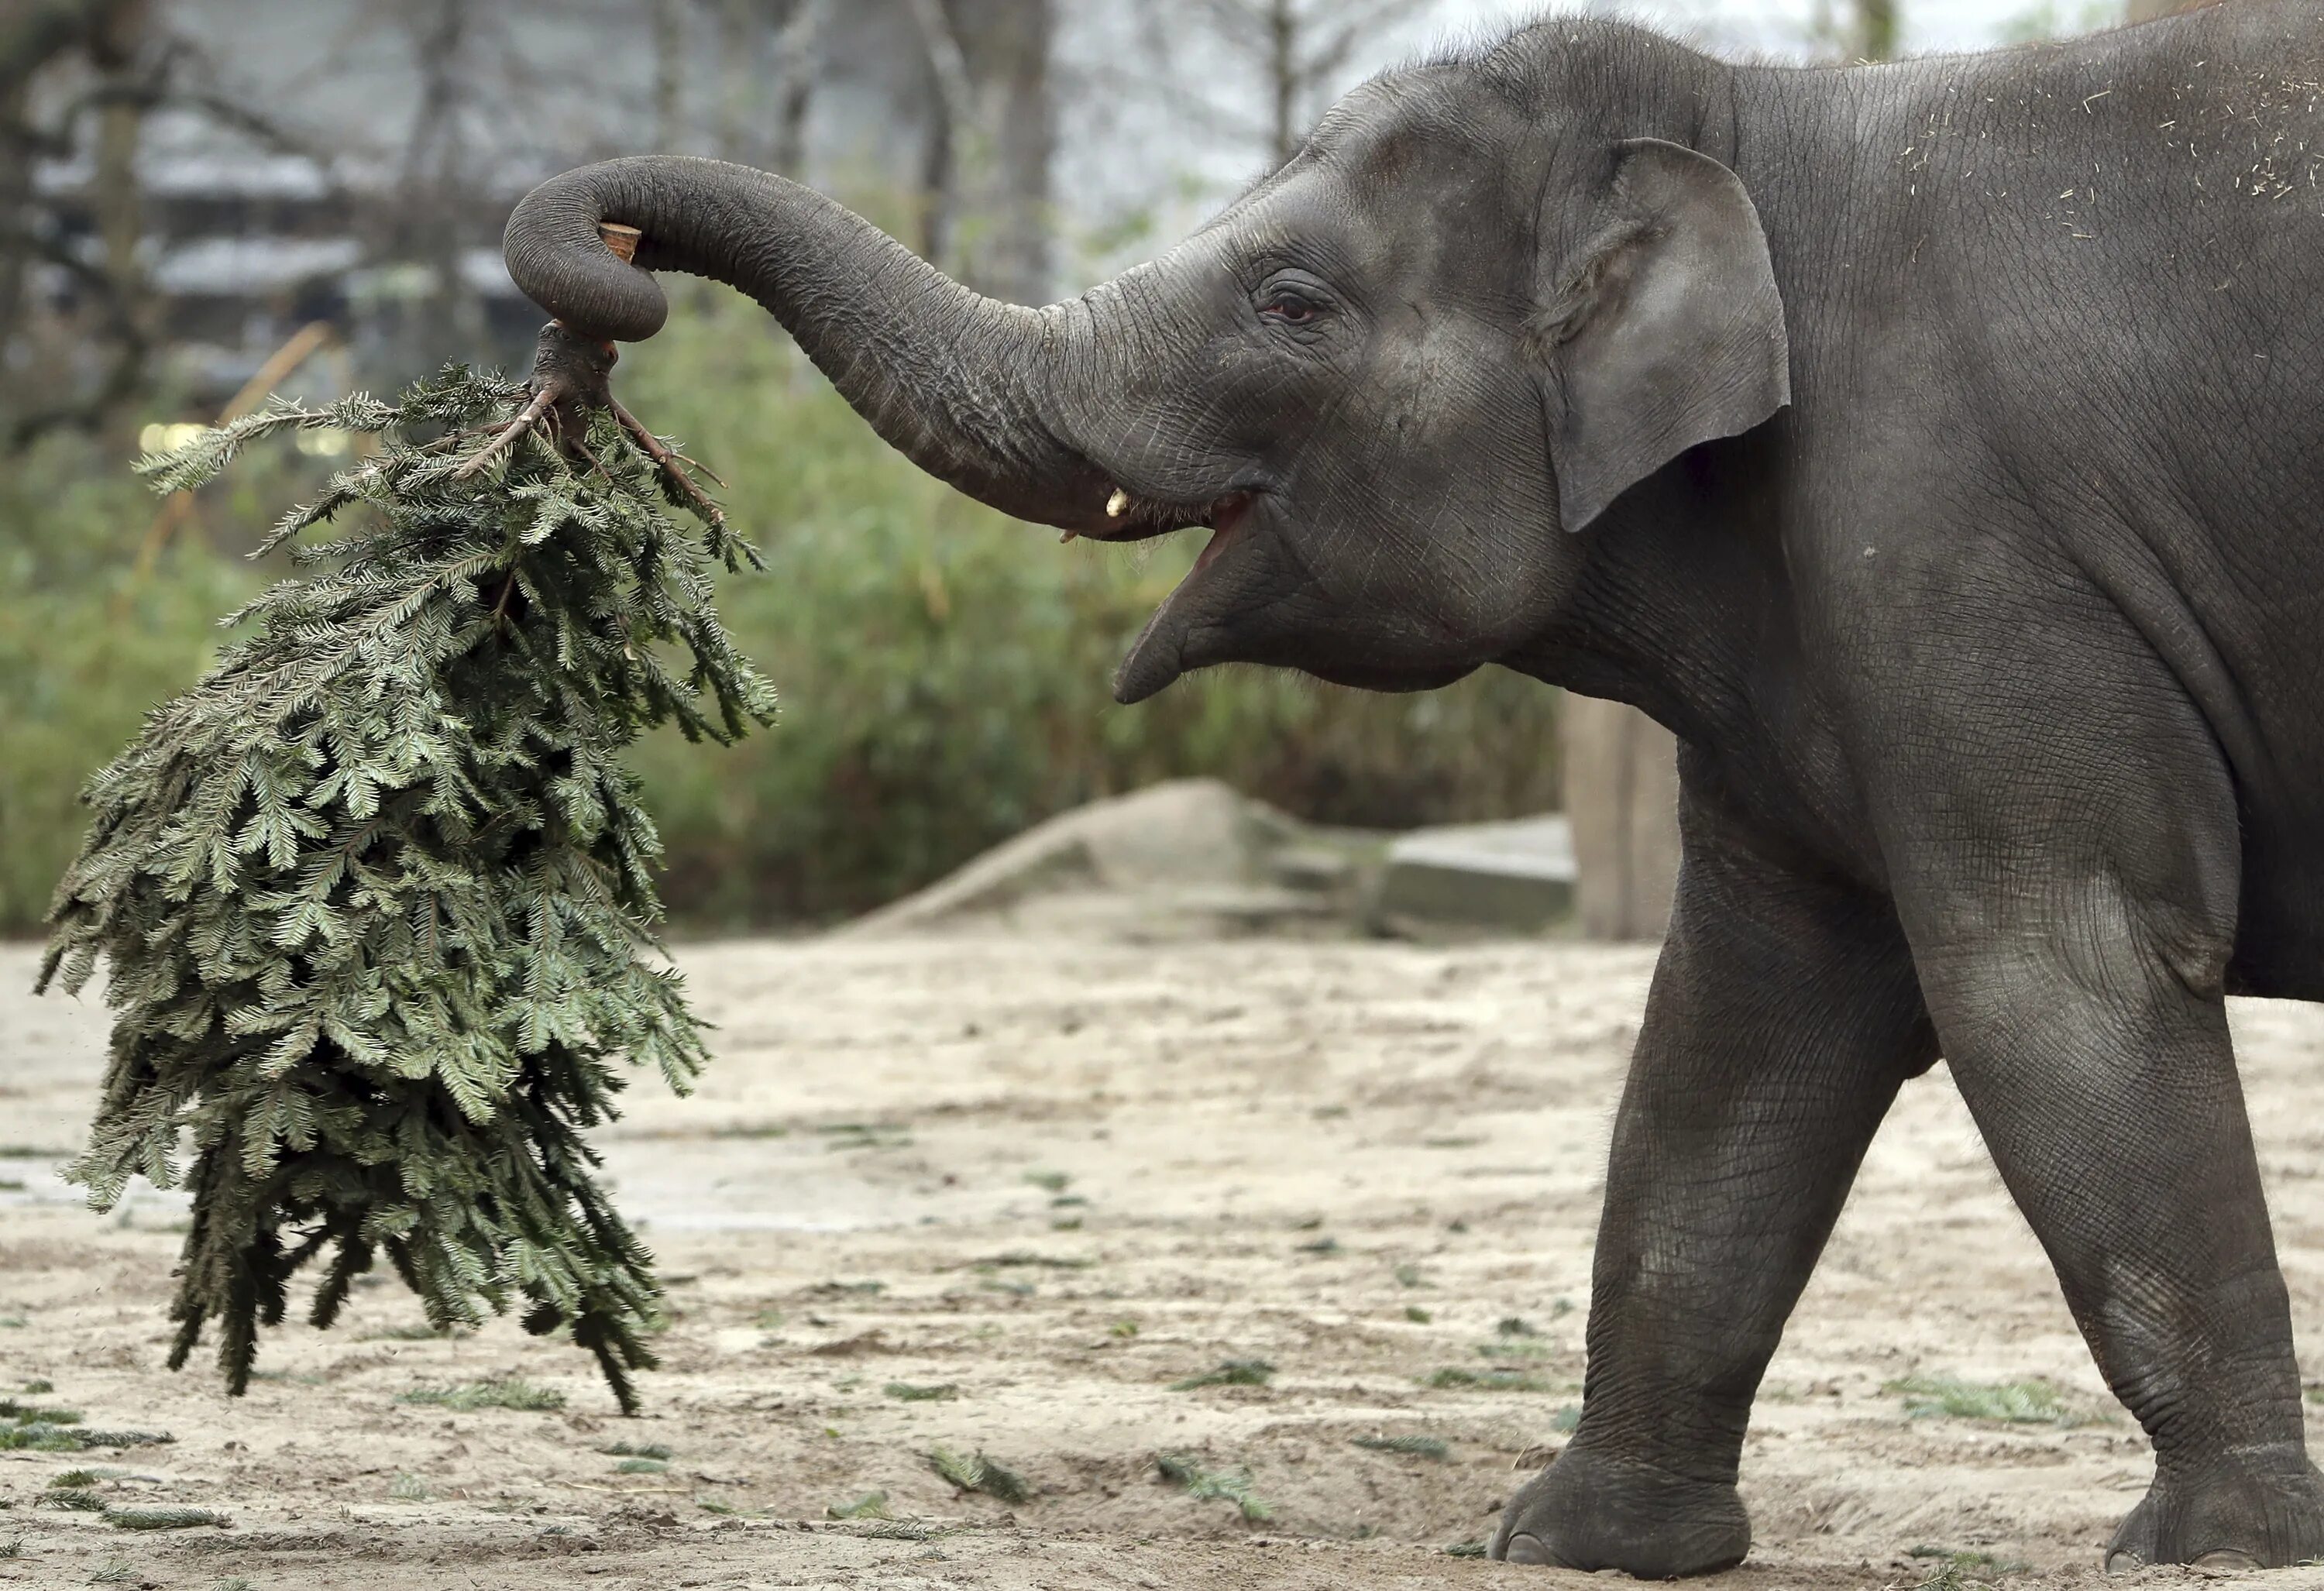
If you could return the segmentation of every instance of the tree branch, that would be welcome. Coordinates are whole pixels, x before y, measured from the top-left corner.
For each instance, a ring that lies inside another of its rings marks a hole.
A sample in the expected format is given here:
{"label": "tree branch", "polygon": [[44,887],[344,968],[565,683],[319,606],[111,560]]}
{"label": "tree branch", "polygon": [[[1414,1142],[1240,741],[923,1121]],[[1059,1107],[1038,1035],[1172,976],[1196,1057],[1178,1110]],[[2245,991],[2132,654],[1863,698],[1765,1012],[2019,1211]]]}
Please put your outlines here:
{"label": "tree branch", "polygon": [[975,94],[961,42],[944,10],[941,0],[908,0],[934,74],[945,115],[956,135],[972,130],[978,121]]}

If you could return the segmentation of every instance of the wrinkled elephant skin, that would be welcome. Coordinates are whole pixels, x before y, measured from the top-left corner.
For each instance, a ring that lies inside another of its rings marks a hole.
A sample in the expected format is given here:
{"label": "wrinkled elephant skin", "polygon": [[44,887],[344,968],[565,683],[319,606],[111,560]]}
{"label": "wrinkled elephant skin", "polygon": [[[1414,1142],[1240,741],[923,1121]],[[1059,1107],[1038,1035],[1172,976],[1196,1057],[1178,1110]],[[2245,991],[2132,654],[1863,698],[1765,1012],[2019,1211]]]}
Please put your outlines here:
{"label": "wrinkled elephant skin", "polygon": [[[1032,309],[982,299],[830,201],[778,177],[677,158],[611,161],[554,179],[519,207],[507,250],[518,282],[578,331],[633,339],[660,323],[653,267],[715,276],[764,302],[880,433],[925,468],[1006,511],[1108,540],[1210,526],[1211,546],[1121,666],[1124,702],[1223,661],[1273,663],[1372,689],[1425,689],[1490,663],[1645,708],[1680,737],[1684,860],[1677,905],[1617,1125],[1593,1283],[1584,1412],[1561,1458],[1510,1501],[1492,1550],[1506,1559],[1674,1577],[1737,1562],[1751,1539],[1734,1481],[1755,1390],[1875,1131],[1901,1084],[1944,1056],[2110,1385],[2153,1439],[2157,1472],[2107,1561],[2284,1565],[2324,1553],[2324,1485],[2306,1454],[2290,1320],[2223,1012],[2227,992],[2324,998],[2324,25],[2304,9],[2238,1],[2061,45],[1842,70],[1728,65],[1623,24],[1565,18],[1372,82],[1335,107],[1296,156],[1176,249],[1065,303]],[[597,244],[600,218],[642,229],[635,268]]]}

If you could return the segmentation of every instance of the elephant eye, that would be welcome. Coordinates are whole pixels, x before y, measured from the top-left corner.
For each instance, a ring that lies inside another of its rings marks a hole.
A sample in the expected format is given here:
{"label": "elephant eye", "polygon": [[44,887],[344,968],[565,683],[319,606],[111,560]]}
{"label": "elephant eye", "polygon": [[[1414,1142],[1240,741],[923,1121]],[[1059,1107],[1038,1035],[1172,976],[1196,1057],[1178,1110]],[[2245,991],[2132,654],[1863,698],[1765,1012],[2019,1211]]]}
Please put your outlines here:
{"label": "elephant eye", "polygon": [[1270,290],[1258,308],[1262,315],[1283,323],[1295,326],[1309,324],[1320,311],[1320,306],[1312,299],[1292,288],[1278,286]]}

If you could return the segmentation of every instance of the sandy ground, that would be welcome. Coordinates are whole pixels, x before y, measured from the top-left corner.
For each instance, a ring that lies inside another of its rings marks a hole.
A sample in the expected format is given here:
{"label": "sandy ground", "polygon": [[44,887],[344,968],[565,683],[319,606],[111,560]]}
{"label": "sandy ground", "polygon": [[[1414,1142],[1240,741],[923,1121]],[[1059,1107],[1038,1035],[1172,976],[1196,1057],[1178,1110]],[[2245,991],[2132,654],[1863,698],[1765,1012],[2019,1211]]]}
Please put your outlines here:
{"label": "sandy ground", "polygon": [[[502,1324],[464,1339],[412,1338],[420,1312],[394,1284],[364,1291],[338,1330],[281,1329],[247,1399],[225,1399],[206,1366],[167,1373],[163,1311],[181,1204],[148,1190],[124,1215],[92,1216],[54,1179],[88,1110],[104,1035],[101,1007],[26,998],[30,949],[0,947],[0,1393],[42,1379],[95,1426],[167,1428],[174,1443],[99,1456],[115,1497],[220,1509],[232,1528],[138,1535],[36,1503],[52,1476],[91,1458],[0,1453],[0,1584],[283,1587],[1400,1587],[1581,1584],[1582,1577],[1462,1559],[1578,1395],[1589,1259],[1607,1131],[1652,961],[1649,952],[1540,943],[1461,948],[1248,941],[1155,946],[990,936],[704,944],[680,959],[719,1035],[719,1064],[696,1099],[672,1101],[648,1082],[605,1145],[626,1208],[649,1226],[679,1310],[642,1420],[623,1421],[581,1356]],[[2043,1264],[1941,1071],[1911,1086],[1884,1134],[1770,1376],[1743,1462],[1758,1539],[1748,1565],[1716,1584],[1760,1587],[1920,1586],[1946,1552],[1987,1553],[2015,1586],[2094,1586],[2100,1545],[2151,1473],[2144,1440],[2121,1419],[2067,1428],[1909,1416],[1890,1382],[1916,1374],[2052,1380],[2101,1417],[2108,1405]],[[2236,1027],[2303,1343],[2324,1355],[2324,1012],[2246,1004]],[[508,1375],[563,1392],[561,1412],[452,1412],[398,1401],[410,1391]],[[990,1454],[1032,1488],[1019,1504],[955,1492],[926,1461],[936,1445]],[[1157,1472],[1162,1451],[1249,1476],[1270,1518],[1192,1498]],[[1231,1358],[1268,1361],[1271,1384],[1171,1388]],[[1524,1370],[1529,1389],[1428,1384],[1438,1371]],[[670,1448],[664,1472],[622,1472],[618,1441]],[[1439,1438],[1442,1459],[1356,1446],[1380,1435]],[[826,1517],[878,1490],[893,1521]],[[890,1387],[954,1387],[951,1396],[902,1402]]]}

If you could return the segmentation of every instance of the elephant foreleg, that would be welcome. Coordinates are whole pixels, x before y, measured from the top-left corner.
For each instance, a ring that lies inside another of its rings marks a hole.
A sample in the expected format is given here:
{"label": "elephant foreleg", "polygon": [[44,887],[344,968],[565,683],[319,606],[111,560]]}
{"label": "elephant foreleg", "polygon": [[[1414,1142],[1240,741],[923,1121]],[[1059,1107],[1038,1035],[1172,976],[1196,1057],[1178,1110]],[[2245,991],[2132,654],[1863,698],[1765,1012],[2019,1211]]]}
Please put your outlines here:
{"label": "elephant foreleg", "polygon": [[1800,877],[1692,799],[1683,815],[1686,853],[1674,914],[1616,1126],[1593,1279],[1583,1413],[1562,1455],[1511,1500],[1490,1550],[1494,1558],[1661,1577],[1715,1570],[1741,1559],[1751,1538],[1734,1481],[1752,1399],[1788,1316],[1835,1221],[1868,1145],[1904,1080],[1932,1063],[1934,1044],[1906,946],[1887,904],[1841,884]]}

